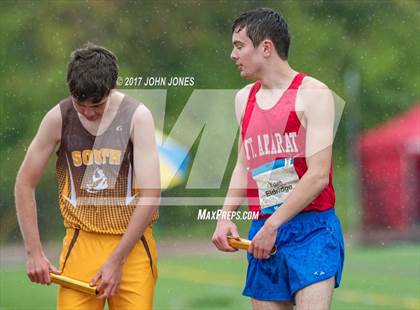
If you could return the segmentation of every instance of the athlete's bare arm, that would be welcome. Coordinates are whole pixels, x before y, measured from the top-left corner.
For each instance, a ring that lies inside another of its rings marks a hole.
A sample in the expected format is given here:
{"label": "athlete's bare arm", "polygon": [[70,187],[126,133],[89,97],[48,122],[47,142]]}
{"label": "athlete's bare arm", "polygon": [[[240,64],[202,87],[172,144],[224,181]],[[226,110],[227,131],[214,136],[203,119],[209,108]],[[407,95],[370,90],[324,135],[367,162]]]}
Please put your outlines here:
{"label": "athlete's bare arm", "polygon": [[37,210],[35,196],[35,189],[41,177],[50,156],[61,139],[61,115],[59,106],[57,105],[47,113],[40,125],[38,132],[28,148],[25,158],[19,170],[16,181],[15,188],[15,201],[17,212],[18,221],[23,238],[27,255],[27,274],[31,281],[43,284],[50,284],[49,271],[58,272],[54,266],[52,266],[44,254],[40,239],[37,218]]}
{"label": "athlete's bare arm", "polygon": [[[235,167],[233,171],[223,209],[225,211],[235,211],[240,207],[246,194],[247,178],[246,161],[241,137],[239,138],[237,159]],[[220,251],[237,251],[229,245],[226,236],[231,235],[235,237],[239,237],[236,225],[230,220],[222,218],[218,220],[216,229],[212,238],[212,241]],[[236,94],[235,101],[235,111],[240,130],[241,128],[241,124],[247,101],[252,84],[249,84],[242,89]]]}
{"label": "athlete's bare arm", "polygon": [[304,209],[308,204],[316,198],[329,182],[329,175],[331,163],[334,119],[334,101],[330,90],[322,83],[312,78],[305,78],[298,95],[299,100],[304,113],[302,123],[306,125],[306,160],[308,169],[299,181],[284,203],[282,207],[277,209],[273,215],[268,219],[263,227],[253,240],[249,251],[253,253],[256,258],[267,258],[274,244],[276,236],[277,229],[288,220]]}
{"label": "athlete's bare arm", "polygon": [[99,279],[103,279],[97,289],[101,293],[98,298],[107,298],[118,292],[121,278],[121,269],[124,262],[131,251],[142,235],[147,226],[150,224],[154,212],[158,209],[160,201],[160,179],[159,160],[155,137],[155,131],[154,122],[151,113],[144,105],[140,105],[133,116],[133,124],[132,137],[134,152],[133,160],[134,168],[137,184],[141,190],[139,202],[130,220],[128,227],[119,244],[110,257],[91,281],[91,285],[94,285]]}
{"label": "athlete's bare arm", "polygon": [[[225,200],[223,209],[227,211],[233,211],[238,209],[242,203],[246,194],[246,179],[247,173],[246,166],[246,162],[242,140],[240,137],[238,140],[238,152],[236,164],[233,172],[229,186],[228,192]],[[252,84],[249,84],[238,92],[235,98],[235,112],[239,127],[241,131],[242,120],[244,113],[247,101]]]}

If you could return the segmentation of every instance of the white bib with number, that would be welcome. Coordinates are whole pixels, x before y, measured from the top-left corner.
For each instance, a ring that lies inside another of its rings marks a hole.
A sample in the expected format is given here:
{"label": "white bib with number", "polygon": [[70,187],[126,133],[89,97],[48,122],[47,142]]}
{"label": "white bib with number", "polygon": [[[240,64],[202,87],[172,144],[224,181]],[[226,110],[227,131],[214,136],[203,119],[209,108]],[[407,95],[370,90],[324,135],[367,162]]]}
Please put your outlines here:
{"label": "white bib with number", "polygon": [[259,198],[262,214],[272,214],[279,207],[283,204],[287,197],[294,188],[299,180],[299,178],[294,167],[294,158],[287,158],[285,159],[279,159],[256,168],[252,171],[252,175],[258,186]]}

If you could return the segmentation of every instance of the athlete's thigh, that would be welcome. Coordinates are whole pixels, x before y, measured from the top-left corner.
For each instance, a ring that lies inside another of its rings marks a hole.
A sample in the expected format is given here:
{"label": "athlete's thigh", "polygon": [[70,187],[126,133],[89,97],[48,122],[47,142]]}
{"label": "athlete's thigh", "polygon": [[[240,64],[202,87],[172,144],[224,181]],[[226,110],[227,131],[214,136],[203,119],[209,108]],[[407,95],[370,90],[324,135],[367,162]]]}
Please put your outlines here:
{"label": "athlete's thigh", "polygon": [[323,281],[315,283],[304,288],[300,290],[295,294],[296,310],[325,310],[330,309],[335,282],[335,277],[332,277]]}
{"label": "athlete's thigh", "polygon": [[104,299],[99,299],[95,297],[97,296],[90,295],[76,291],[72,289],[66,288],[60,286],[58,291],[57,306],[57,310],[102,310],[104,307]]}
{"label": "athlete's thigh", "polygon": [[292,302],[288,301],[267,301],[257,300],[252,298],[251,301],[253,310],[292,310],[293,306]]}
{"label": "athlete's thigh", "polygon": [[157,275],[157,267],[156,269],[157,257],[156,248],[150,229],[146,229],[144,235],[145,237],[139,240],[131,252],[123,266],[120,288],[119,292],[108,300],[109,308],[111,310],[134,310],[153,309],[153,303],[154,291]]}
{"label": "athlete's thigh", "polygon": [[[102,236],[73,229],[67,229],[66,235],[64,239],[62,252],[60,259],[60,268],[63,275],[85,282],[89,282],[110,254],[111,250],[104,251],[102,246],[97,246],[102,240],[96,239]],[[102,310],[104,306],[104,300],[88,294],[79,292],[72,289],[66,288],[60,286],[58,292],[57,305],[57,309],[62,310]],[[103,236],[102,239],[107,239],[109,236]]]}
{"label": "athlete's thigh", "polygon": [[150,286],[144,288],[140,290],[134,290],[130,291],[124,290],[120,290],[119,293],[111,297],[108,301],[108,305],[110,310],[121,310],[119,309],[128,310],[153,310],[153,290]]}

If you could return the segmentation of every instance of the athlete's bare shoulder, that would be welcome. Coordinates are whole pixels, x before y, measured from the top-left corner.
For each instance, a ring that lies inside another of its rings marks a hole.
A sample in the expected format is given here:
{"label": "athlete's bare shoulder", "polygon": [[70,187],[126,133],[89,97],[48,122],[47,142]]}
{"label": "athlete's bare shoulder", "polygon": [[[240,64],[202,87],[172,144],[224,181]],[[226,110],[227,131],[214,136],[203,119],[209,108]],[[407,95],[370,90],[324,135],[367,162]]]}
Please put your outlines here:
{"label": "athlete's bare shoulder", "polygon": [[318,108],[324,105],[331,105],[332,95],[331,91],[326,84],[312,77],[308,76],[303,79],[301,87],[299,89],[296,102],[296,111],[304,111],[308,112],[309,110]]}
{"label": "athlete's bare shoulder", "polygon": [[131,124],[131,137],[134,138],[133,134],[135,130],[136,132],[143,131],[150,131],[152,128],[154,131],[154,122],[153,117],[151,112],[143,103],[139,102],[139,104],[134,113]]}
{"label": "athlete's bare shoulder", "polygon": [[301,89],[307,89],[305,90],[311,89],[323,90],[322,89],[326,90],[329,89],[327,88],[329,87],[322,82],[310,76],[306,76],[303,80],[302,82]]}
{"label": "athlete's bare shoulder", "polygon": [[56,123],[61,122],[62,118],[59,104],[57,104],[47,112],[46,117],[48,117],[49,120]]}
{"label": "athlete's bare shoulder", "polygon": [[246,104],[248,100],[249,94],[253,84],[248,84],[237,92],[235,99],[235,107],[236,117],[239,124],[241,123],[245,110]]}
{"label": "athlete's bare shoulder", "polygon": [[43,138],[52,139],[56,142],[58,142],[61,140],[62,118],[62,117],[59,104],[57,104],[51,109],[47,112],[42,121],[40,127],[47,129],[45,130],[41,130],[37,133],[40,134],[45,135],[47,136]]}
{"label": "athlete's bare shoulder", "polygon": [[133,121],[137,122],[146,121],[153,117],[151,112],[143,103],[139,102],[139,104],[133,116]]}

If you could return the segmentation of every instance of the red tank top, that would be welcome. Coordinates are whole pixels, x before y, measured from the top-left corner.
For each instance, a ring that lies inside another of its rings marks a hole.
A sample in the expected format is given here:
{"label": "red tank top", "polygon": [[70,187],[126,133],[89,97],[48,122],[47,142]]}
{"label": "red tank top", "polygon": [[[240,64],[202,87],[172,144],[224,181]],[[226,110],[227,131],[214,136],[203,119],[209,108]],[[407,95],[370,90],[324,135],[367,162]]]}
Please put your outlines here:
{"label": "red tank top", "polygon": [[[281,206],[294,187],[307,170],[305,155],[306,130],[302,125],[296,113],[295,104],[297,92],[305,75],[299,72],[294,78],[291,84],[272,108],[268,109],[261,109],[256,102],[256,95],[262,84],[258,80],[251,89],[248,99],[242,123],[241,133],[247,164],[247,190],[248,206],[251,211],[260,213],[260,218],[269,217],[277,208]],[[332,164],[331,166],[328,185],[322,191],[303,211],[326,210],[334,207],[335,195],[332,183]]]}

